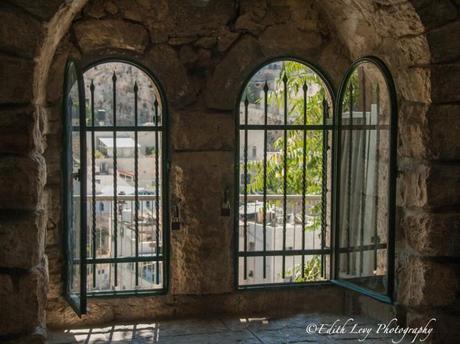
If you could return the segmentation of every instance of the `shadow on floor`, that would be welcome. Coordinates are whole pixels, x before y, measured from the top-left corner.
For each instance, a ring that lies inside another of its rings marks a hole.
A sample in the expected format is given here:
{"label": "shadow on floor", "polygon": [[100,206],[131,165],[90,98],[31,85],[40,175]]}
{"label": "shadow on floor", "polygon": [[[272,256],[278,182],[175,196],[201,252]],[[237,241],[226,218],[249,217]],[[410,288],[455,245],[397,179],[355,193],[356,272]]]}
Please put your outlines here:
{"label": "shadow on floor", "polygon": [[[360,343],[365,335],[365,344],[384,343],[391,343],[391,338],[403,343],[410,343],[409,339],[400,341],[400,336],[393,337],[376,331],[379,325],[377,321],[361,317],[354,317],[352,322],[346,323],[348,317],[333,315],[322,315],[308,314],[276,319],[262,318],[233,318],[198,320],[178,320],[146,323],[109,325],[104,327],[91,327],[83,329],[72,329],[49,332],[48,344],[101,344],[105,343],[112,344],[148,344],[152,343],[169,344],[262,344],[341,343],[345,344]],[[369,334],[352,332],[353,326],[365,329],[370,329]],[[323,331],[306,331],[310,324],[314,324],[313,329],[323,324]],[[340,325],[344,325],[342,331],[329,331]]]}

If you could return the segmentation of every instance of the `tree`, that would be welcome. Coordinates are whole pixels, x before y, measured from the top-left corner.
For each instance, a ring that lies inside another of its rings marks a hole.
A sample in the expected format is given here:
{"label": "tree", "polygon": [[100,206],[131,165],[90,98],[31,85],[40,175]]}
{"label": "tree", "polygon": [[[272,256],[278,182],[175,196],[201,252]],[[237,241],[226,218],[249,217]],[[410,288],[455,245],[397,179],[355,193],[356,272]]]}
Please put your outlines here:
{"label": "tree", "polygon": [[[280,113],[284,113],[284,78],[286,82],[288,101],[288,121],[293,124],[304,124],[304,87],[308,87],[307,95],[306,124],[323,124],[323,101],[326,97],[326,88],[319,76],[306,66],[300,63],[292,61],[285,61],[280,73],[275,82],[275,88],[268,93],[268,103],[271,108],[278,109]],[[308,131],[306,141],[304,141],[304,130],[288,130],[286,140],[287,181],[286,194],[302,194],[304,173],[303,168],[303,158],[304,150],[306,151],[305,172],[305,186],[306,194],[313,195],[320,195],[322,190],[323,148],[323,130]],[[266,178],[267,194],[280,194],[284,192],[284,152],[285,138],[282,134],[266,149],[275,152],[267,156]],[[304,279],[301,273],[301,266],[296,266],[293,273],[296,281],[309,281],[316,280],[320,277],[321,269],[321,261],[317,255],[306,262],[305,266]],[[263,167],[263,161],[248,162],[248,170],[252,176],[248,189],[249,193],[256,193],[263,189],[264,180]],[[314,219],[303,230],[315,231],[321,228],[321,204],[312,207],[310,214]],[[262,103],[265,99],[258,99]]]}

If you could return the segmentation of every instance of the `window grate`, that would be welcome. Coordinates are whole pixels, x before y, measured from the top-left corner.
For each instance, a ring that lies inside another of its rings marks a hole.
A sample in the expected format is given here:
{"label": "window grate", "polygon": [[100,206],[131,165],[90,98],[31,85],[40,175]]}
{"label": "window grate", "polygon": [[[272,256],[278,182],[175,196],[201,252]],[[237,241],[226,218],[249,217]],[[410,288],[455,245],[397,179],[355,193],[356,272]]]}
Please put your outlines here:
{"label": "window grate", "polygon": [[[90,96],[88,107],[86,134],[91,145],[87,152],[91,162],[88,195],[90,233],[88,242],[86,264],[92,267],[88,272],[88,295],[97,296],[124,295],[165,291],[166,257],[165,253],[166,237],[164,222],[167,214],[164,202],[165,184],[166,137],[162,120],[163,106],[159,101],[160,91],[151,77],[140,69],[132,68],[134,72],[126,74],[126,66],[132,66],[121,62],[109,62],[98,65],[97,73],[91,67],[84,76],[91,81],[88,86]],[[101,76],[101,70],[105,70],[112,77]],[[151,267],[146,274],[145,266]]]}
{"label": "window grate", "polygon": [[[329,113],[329,103],[332,99],[323,78],[307,66],[295,61],[277,61],[262,67],[246,85],[242,97],[237,125],[237,141],[240,145],[237,168],[238,191],[237,232],[237,273],[238,287],[242,287],[301,283],[324,280],[329,277],[326,260],[330,255],[330,223],[327,209],[329,193],[328,188],[329,178],[327,165],[331,163],[331,156],[328,132],[334,128]],[[247,151],[250,147],[263,154],[250,158]],[[308,171],[310,164],[317,173],[315,182],[312,171]],[[311,154],[308,145],[320,151]],[[260,75],[264,75],[266,79],[261,82]],[[274,63],[280,68],[272,68]]]}

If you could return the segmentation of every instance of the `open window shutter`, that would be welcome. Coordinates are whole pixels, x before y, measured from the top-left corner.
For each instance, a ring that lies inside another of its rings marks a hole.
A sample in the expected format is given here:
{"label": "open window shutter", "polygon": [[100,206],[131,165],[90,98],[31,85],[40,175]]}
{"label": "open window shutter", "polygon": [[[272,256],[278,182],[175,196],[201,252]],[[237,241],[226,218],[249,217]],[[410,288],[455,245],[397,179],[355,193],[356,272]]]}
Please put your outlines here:
{"label": "open window shutter", "polygon": [[396,99],[394,85],[389,71],[381,61],[375,58],[367,57],[355,62],[348,71],[341,85],[336,106],[336,119],[337,127],[335,147],[335,207],[334,217],[335,239],[335,283],[366,294],[382,301],[391,302],[393,291],[394,250],[395,186],[396,164]]}
{"label": "open window shutter", "polygon": [[64,217],[63,222],[65,230],[65,254],[66,258],[65,285],[65,296],[72,307],[79,316],[86,313],[86,242],[87,238],[86,211],[86,172],[85,101],[82,73],[77,62],[70,59],[66,66],[63,101],[64,125],[64,192],[63,196],[64,202]]}

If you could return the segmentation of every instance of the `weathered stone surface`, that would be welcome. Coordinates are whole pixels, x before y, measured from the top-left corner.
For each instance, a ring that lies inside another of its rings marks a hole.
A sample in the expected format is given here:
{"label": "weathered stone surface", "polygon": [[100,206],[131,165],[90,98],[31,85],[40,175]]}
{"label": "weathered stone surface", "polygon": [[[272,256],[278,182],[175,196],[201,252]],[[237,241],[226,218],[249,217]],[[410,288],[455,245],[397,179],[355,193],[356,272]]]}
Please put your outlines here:
{"label": "weathered stone surface", "polygon": [[124,49],[140,53],[144,53],[148,39],[148,31],[141,25],[120,20],[109,19],[107,20],[100,20],[91,19],[78,22],[74,25],[75,33],[80,46],[84,52],[88,52],[99,49],[103,49],[109,47],[113,49]]}
{"label": "weathered stone surface", "polygon": [[208,33],[224,26],[231,20],[234,13],[234,5],[231,1],[223,0],[216,0],[207,2],[201,7],[199,3],[191,1],[175,0],[170,0],[168,3],[169,15],[173,21],[173,31],[179,34],[192,33],[202,36],[210,35]]}
{"label": "weathered stone surface", "polygon": [[430,134],[430,149],[435,157],[438,159],[449,160],[456,160],[460,159],[460,141],[458,135],[460,131],[460,105],[443,105],[435,106],[433,105],[430,109],[428,115],[428,121],[427,128],[429,128]]}
{"label": "weathered stone surface", "polygon": [[7,110],[0,110],[0,154],[27,154],[33,150],[39,140],[39,135],[36,116],[33,108],[31,107],[23,107]]}
{"label": "weathered stone surface", "polygon": [[105,2],[105,9],[109,14],[114,15],[118,13],[119,12],[119,8],[118,7],[115,3],[114,1],[108,0],[106,1]]}
{"label": "weathered stone surface", "polygon": [[402,68],[396,72],[391,69],[392,75],[394,78],[398,94],[404,99],[413,102],[426,103],[430,103],[431,95],[431,88],[430,86],[432,81],[429,68],[421,67]]}
{"label": "weathered stone surface", "polygon": [[[397,205],[404,207],[417,207],[422,208],[426,206],[427,202],[427,191],[426,180],[429,174],[429,168],[423,165],[411,166],[402,170],[397,179]],[[399,167],[403,169],[403,166]]]}
{"label": "weathered stone surface", "polygon": [[202,37],[195,42],[195,46],[206,49],[210,49],[216,45],[217,41],[216,37]]}
{"label": "weathered stone surface", "polygon": [[180,60],[185,66],[194,64],[197,60],[198,59],[198,55],[196,51],[192,46],[188,45],[185,45],[180,48],[179,55]]}
{"label": "weathered stone surface", "polygon": [[41,38],[41,23],[33,18],[22,13],[19,13],[7,7],[8,8],[0,8],[0,21],[2,24],[0,27],[0,49],[13,52],[17,54],[23,55],[29,58],[33,58],[36,52],[37,46]]}
{"label": "weathered stone surface", "polygon": [[39,203],[42,189],[45,182],[46,169],[44,160],[42,156],[38,154],[34,154],[24,157],[16,157],[10,156],[0,158],[0,184],[2,187],[2,191],[0,194],[0,209],[35,209]]}
{"label": "weathered stone surface", "polygon": [[172,115],[172,131],[171,140],[173,147],[176,151],[187,150],[205,150],[228,151],[232,151],[234,144],[234,135],[231,134],[234,132],[234,119],[231,113],[218,113],[198,111],[182,111],[176,112]]}
{"label": "weathered stone surface", "polygon": [[460,99],[460,95],[457,89],[458,81],[460,78],[460,63],[453,63],[455,64],[437,65],[433,66],[431,70],[432,91],[432,95],[431,96],[433,103],[443,103],[459,101]]}
{"label": "weathered stone surface", "polygon": [[99,19],[105,16],[104,0],[94,0],[89,3],[84,9],[84,14],[94,18]]}
{"label": "weathered stone surface", "polygon": [[314,61],[318,59],[319,52],[319,48],[322,42],[321,36],[319,32],[309,31],[300,31],[294,24],[290,23],[290,24],[276,26],[272,26],[266,29],[260,38],[260,45],[265,55],[270,56],[296,55],[299,56],[308,56],[310,60]]}
{"label": "weathered stone surface", "polygon": [[398,150],[399,157],[408,157],[421,159],[430,157],[432,149],[430,146],[430,140],[427,115],[429,104],[424,104],[409,102],[402,102],[399,107],[398,122],[398,141],[399,145]]}
{"label": "weathered stone surface", "polygon": [[240,77],[248,75],[252,68],[262,61],[263,55],[259,45],[257,41],[250,37],[244,37],[235,44],[229,52],[217,66],[214,71],[212,77],[208,79],[206,91],[206,102],[208,107],[217,109],[230,110],[234,108],[244,78]]}
{"label": "weathered stone surface", "polygon": [[223,52],[230,48],[233,43],[237,40],[240,35],[239,33],[233,32],[232,32],[226,28],[222,28],[219,32],[217,36],[218,52]]}
{"label": "weathered stone surface", "polygon": [[47,279],[47,272],[46,263],[42,264],[29,271],[10,274],[0,273],[0,297],[2,305],[2,312],[0,312],[0,333],[5,335],[9,334],[28,333],[34,332],[36,327],[44,325],[45,317]]}
{"label": "weathered stone surface", "polygon": [[2,75],[0,83],[0,103],[29,103],[32,98],[32,78],[34,65],[32,60],[7,56],[0,54],[0,75]]}
{"label": "weathered stone surface", "polygon": [[60,6],[65,1],[61,0],[50,0],[40,1],[18,0],[11,0],[10,2],[15,4],[23,8],[28,12],[45,20],[49,20],[56,12]]}
{"label": "weathered stone surface", "polygon": [[[189,153],[176,153],[172,168],[173,173],[172,181],[175,185],[175,197],[181,200],[182,229],[174,233],[172,239],[174,248],[172,252],[172,263],[175,268],[172,272],[171,285],[174,294],[196,294],[229,292],[232,288],[231,283],[232,275],[231,270],[223,267],[231,266],[232,259],[230,250],[222,250],[221,247],[230,247],[233,232],[223,229],[228,227],[231,222],[231,217],[223,217],[219,216],[225,188],[230,186],[233,178],[232,168],[233,164],[233,152],[191,152]],[[205,277],[206,271],[213,271],[214,278],[210,279]],[[208,173],[202,173],[205,169]]]}
{"label": "weathered stone surface", "polygon": [[452,37],[460,37],[460,19],[454,22],[437,29],[428,32],[427,36],[432,54],[432,61],[436,63],[454,61],[460,57],[460,39],[452,39]]}
{"label": "weathered stone surface", "polygon": [[436,164],[438,165],[426,166],[422,165],[412,166],[402,172],[398,179],[398,197],[397,201],[399,205],[407,207],[429,208],[436,209],[443,207],[454,208],[460,204],[460,166],[450,165]]}
{"label": "weathered stone surface", "polygon": [[143,21],[143,12],[141,7],[134,1],[118,0],[117,5],[120,10],[122,16],[127,19],[132,21],[141,22]]}
{"label": "weathered stone surface", "polygon": [[417,12],[422,22],[426,29],[430,29],[435,28],[447,23],[456,19],[458,15],[458,12],[456,7],[452,2],[448,1],[432,1],[426,6],[420,7]]}
{"label": "weathered stone surface", "polygon": [[261,33],[262,33],[265,28],[265,26],[253,20],[252,15],[249,13],[239,16],[235,24],[235,30],[237,30],[243,32],[248,32],[252,34],[257,36]]}
{"label": "weathered stone surface", "polygon": [[176,51],[167,45],[156,45],[146,53],[144,60],[145,65],[147,65],[164,85],[168,101],[175,106],[181,107],[191,103],[196,99],[196,90],[189,78],[184,67],[178,58]]}
{"label": "weathered stone surface", "polygon": [[405,236],[409,245],[422,255],[427,256],[445,256],[456,257],[460,256],[460,214],[452,214],[417,212],[409,212],[402,220],[401,226],[404,230]]}
{"label": "weathered stone surface", "polygon": [[427,258],[423,258],[414,256],[409,256],[403,263],[398,274],[399,288],[398,299],[401,304],[408,306],[443,306],[451,304],[456,299],[456,295],[460,288],[455,265],[435,262]]}
{"label": "weathered stone surface", "polygon": [[[46,94],[46,98],[47,102],[54,105],[58,104],[61,105],[61,99],[63,95],[63,91],[65,75],[65,70],[67,62],[70,58],[80,60],[78,51],[75,47],[69,40],[61,41],[61,42],[53,58],[53,61],[50,68],[47,85]],[[61,107],[59,110],[59,120],[61,115],[62,109]]]}
{"label": "weathered stone surface", "polygon": [[39,264],[43,256],[45,244],[44,242],[45,232],[45,221],[43,211],[27,211],[25,212],[19,211],[14,213],[10,212],[0,212],[0,267],[9,268],[29,269]]}

